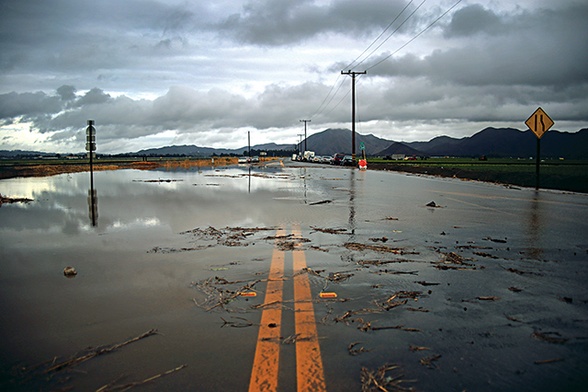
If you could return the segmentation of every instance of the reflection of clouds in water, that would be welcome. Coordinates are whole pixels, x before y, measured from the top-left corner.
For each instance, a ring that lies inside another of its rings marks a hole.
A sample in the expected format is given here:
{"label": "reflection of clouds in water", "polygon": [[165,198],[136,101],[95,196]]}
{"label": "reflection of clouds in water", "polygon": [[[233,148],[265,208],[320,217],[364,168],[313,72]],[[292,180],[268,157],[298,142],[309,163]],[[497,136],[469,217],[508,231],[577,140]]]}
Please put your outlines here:
{"label": "reflection of clouds in water", "polygon": [[38,178],[18,178],[3,180],[1,181],[2,189],[2,194],[10,197],[19,198],[27,198],[36,200],[40,198],[39,196],[45,192],[54,192],[57,188],[57,183],[50,177],[40,177]]}
{"label": "reflection of clouds in water", "polygon": [[110,227],[115,230],[127,229],[147,227],[152,227],[160,225],[161,223],[159,219],[154,217],[149,217],[145,218],[138,218],[133,221],[126,222],[118,221],[113,221]]}
{"label": "reflection of clouds in water", "polygon": [[97,227],[92,227],[88,201],[89,173],[79,173],[40,178],[27,178],[3,183],[4,192],[12,194],[21,192],[23,196],[33,197],[35,201],[27,205],[14,205],[0,211],[0,229],[38,231],[76,235],[82,232],[95,231],[101,233],[142,228],[151,228],[166,225],[176,232],[202,225],[225,225],[237,223],[262,224],[268,221],[273,222],[276,215],[284,214],[284,208],[271,203],[274,198],[288,196],[299,185],[281,171],[269,170],[253,171],[250,177],[247,170],[237,168],[220,170],[205,170],[197,172],[149,172],[133,170],[124,170],[94,173],[94,182],[97,193],[98,217]]}

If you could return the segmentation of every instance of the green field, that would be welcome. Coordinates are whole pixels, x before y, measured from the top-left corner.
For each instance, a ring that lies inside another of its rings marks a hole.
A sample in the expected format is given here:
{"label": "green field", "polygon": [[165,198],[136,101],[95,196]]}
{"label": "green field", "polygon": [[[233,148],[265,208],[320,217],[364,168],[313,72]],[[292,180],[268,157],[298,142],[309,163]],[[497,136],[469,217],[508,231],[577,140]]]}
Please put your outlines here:
{"label": "green field", "polygon": [[[460,178],[500,183],[528,187],[536,187],[536,164],[534,159],[505,159],[499,158],[482,161],[477,159],[459,158],[434,158],[422,160],[404,161],[396,161],[373,158],[368,160],[368,165],[377,168]],[[541,161],[540,170],[540,188],[546,188],[588,193],[588,161],[548,160]]]}

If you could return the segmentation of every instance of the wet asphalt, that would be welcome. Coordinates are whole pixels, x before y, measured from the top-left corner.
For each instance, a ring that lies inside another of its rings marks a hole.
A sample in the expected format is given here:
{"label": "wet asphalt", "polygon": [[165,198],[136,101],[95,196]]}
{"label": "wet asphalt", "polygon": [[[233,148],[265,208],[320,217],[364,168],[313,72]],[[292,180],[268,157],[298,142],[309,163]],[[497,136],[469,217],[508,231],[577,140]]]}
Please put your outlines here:
{"label": "wet asphalt", "polygon": [[[34,202],[3,205],[0,209],[0,301],[4,337],[1,348],[2,390],[47,390],[72,387],[76,390],[95,390],[107,384],[124,384],[162,376],[141,386],[144,390],[248,390],[271,262],[275,249],[284,253],[283,294],[279,347],[279,391],[296,390],[296,346],[293,253],[297,249],[305,254],[326,385],[329,391],[358,391],[365,387],[405,387],[423,391],[584,390],[588,382],[588,297],[585,284],[588,274],[588,199],[585,195],[386,172],[287,162],[283,164],[184,171],[118,171],[94,173],[98,214],[95,227],[90,217],[88,173],[0,181],[2,195],[31,198]],[[154,328],[158,333],[70,367],[50,372],[51,364],[85,354],[87,349],[124,342]],[[75,266],[77,276],[66,279],[62,269]],[[294,227],[301,227],[300,238],[291,237]],[[337,298],[320,298],[323,292]],[[247,290],[256,296],[238,295]]]}

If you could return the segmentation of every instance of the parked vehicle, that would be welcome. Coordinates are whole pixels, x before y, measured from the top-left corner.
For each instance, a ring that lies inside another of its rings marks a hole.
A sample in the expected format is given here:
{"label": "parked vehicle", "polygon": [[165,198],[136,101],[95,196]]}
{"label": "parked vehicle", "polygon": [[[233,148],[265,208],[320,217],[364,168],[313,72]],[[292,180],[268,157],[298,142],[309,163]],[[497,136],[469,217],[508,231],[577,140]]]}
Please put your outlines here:
{"label": "parked vehicle", "polygon": [[305,161],[312,162],[315,155],[315,152],[313,151],[304,151],[302,160]]}
{"label": "parked vehicle", "polygon": [[330,156],[322,156],[321,159],[321,163],[328,164],[330,164],[332,159],[332,157]]}
{"label": "parked vehicle", "polygon": [[330,163],[335,165],[339,165],[341,164],[341,160],[346,156],[343,154],[337,153],[332,156],[332,159]]}
{"label": "parked vehicle", "polygon": [[250,162],[250,158],[245,156],[243,156],[238,158],[238,163],[241,164],[248,163]]}
{"label": "parked vehicle", "polygon": [[356,166],[357,164],[357,163],[353,158],[351,155],[345,155],[341,161],[340,164],[342,166]]}

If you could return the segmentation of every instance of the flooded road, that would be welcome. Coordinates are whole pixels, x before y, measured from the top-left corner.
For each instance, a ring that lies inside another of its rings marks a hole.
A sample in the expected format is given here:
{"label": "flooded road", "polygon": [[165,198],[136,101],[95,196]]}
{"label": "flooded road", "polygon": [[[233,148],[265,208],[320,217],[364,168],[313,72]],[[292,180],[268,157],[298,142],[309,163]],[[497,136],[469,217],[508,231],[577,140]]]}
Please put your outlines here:
{"label": "flooded road", "polygon": [[[588,195],[514,188],[474,182],[324,166],[296,166],[287,161],[285,166],[276,165],[185,171],[148,171],[126,170],[94,173],[96,214],[93,221],[89,173],[0,180],[1,195],[34,199],[29,203],[3,204],[0,209],[0,278],[2,390],[115,390],[117,386],[136,383],[148,391],[175,390],[246,391],[274,385],[281,391],[295,391],[297,383],[313,390],[348,391],[412,388],[423,391],[584,390],[588,382]],[[63,272],[70,265],[78,274],[68,279]],[[157,333],[117,346],[156,328]],[[95,352],[84,362],[74,359]]]}

